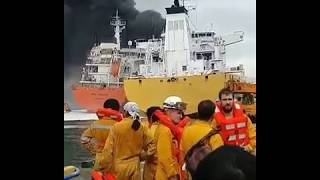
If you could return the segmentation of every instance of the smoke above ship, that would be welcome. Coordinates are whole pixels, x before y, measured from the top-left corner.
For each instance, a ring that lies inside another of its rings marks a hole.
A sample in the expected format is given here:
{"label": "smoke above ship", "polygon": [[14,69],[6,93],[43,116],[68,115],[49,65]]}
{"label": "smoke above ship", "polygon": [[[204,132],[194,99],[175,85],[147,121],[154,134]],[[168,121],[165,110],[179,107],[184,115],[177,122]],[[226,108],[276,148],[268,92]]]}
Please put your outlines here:
{"label": "smoke above ship", "polygon": [[[111,17],[115,15],[116,10],[119,10],[120,17],[128,22],[126,28],[122,34],[122,39],[121,46],[126,46],[128,40],[132,40],[140,38],[151,38],[152,36],[159,37],[165,25],[165,19],[161,17],[160,13],[150,10],[140,12],[136,9],[134,0],[64,0],[64,56],[65,78],[72,77],[73,72],[79,72],[80,65],[85,62],[86,54],[93,45],[97,39],[101,42],[114,42],[114,33],[113,28],[109,24]],[[77,70],[73,69],[74,66]]]}

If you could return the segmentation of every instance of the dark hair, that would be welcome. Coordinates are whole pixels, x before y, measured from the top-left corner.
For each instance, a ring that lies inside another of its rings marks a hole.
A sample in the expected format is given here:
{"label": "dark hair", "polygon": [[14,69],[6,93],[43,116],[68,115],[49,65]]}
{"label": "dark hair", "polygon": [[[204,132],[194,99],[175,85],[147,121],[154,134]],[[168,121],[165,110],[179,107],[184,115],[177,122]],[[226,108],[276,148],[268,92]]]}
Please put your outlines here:
{"label": "dark hair", "polygon": [[221,99],[222,94],[227,95],[231,94],[233,97],[233,92],[228,88],[224,88],[220,90],[219,93],[219,97],[220,101]]}
{"label": "dark hair", "polygon": [[154,122],[158,121],[159,119],[158,120],[157,116],[152,116],[155,111],[157,110],[161,110],[162,109],[158,106],[152,106],[148,108],[146,112],[147,117],[149,122],[153,123]]}
{"label": "dark hair", "polygon": [[111,98],[107,100],[104,102],[104,103],[103,107],[106,108],[110,108],[114,110],[119,111],[120,107],[120,105],[118,101],[118,100]]}
{"label": "dark hair", "polygon": [[198,105],[198,118],[201,120],[209,120],[211,118],[215,111],[215,104],[210,100],[205,100],[201,101]]}
{"label": "dark hair", "polygon": [[256,157],[245,151],[241,148],[236,146],[231,146],[225,145],[218,148],[205,157],[199,164],[196,171],[194,177],[191,179],[198,180],[252,180],[256,180]]}
{"label": "dark hair", "polygon": [[134,120],[133,118],[133,122],[131,128],[136,131],[139,129],[141,125],[139,120],[140,118],[138,115]]}

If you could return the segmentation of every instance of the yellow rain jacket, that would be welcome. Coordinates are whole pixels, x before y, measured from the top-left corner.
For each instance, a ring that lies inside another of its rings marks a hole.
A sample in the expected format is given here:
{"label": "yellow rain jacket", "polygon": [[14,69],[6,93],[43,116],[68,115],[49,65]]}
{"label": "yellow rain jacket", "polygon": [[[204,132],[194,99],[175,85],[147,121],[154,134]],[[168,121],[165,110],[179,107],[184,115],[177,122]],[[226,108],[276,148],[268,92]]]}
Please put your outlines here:
{"label": "yellow rain jacket", "polygon": [[143,149],[147,149],[148,156],[154,155],[155,151],[155,145],[154,141],[147,128],[141,124],[140,128],[136,131],[131,128],[133,121],[131,118],[126,118],[120,122],[116,123],[111,130],[107,139],[102,153],[98,153],[96,157],[96,161],[94,169],[98,171],[107,172],[111,172],[115,176],[117,180],[140,180],[140,155]]}
{"label": "yellow rain jacket", "polygon": [[[155,175],[157,166],[157,155],[155,154],[154,156],[146,160],[144,166],[143,180],[153,180],[155,179]],[[153,123],[150,128],[149,130],[152,137],[155,138],[155,132],[159,124],[160,123]]]}
{"label": "yellow rain jacket", "polygon": [[173,140],[174,138],[169,128],[161,124],[160,124],[155,134],[155,141],[157,141],[157,150],[158,162],[156,170],[156,180],[168,180],[169,177],[175,176],[179,176],[180,172],[180,168],[178,162],[178,160],[174,154],[175,147],[177,146],[177,143]]}
{"label": "yellow rain jacket", "polygon": [[90,153],[94,155],[98,152],[101,152],[104,147],[106,139],[107,139],[109,132],[111,128],[116,122],[115,120],[106,118],[107,119],[102,119],[98,120],[91,124],[89,128],[84,131],[81,136],[81,142],[84,146]]}
{"label": "yellow rain jacket", "polygon": [[[193,122],[185,127],[183,133],[180,147],[182,155],[182,160],[186,154],[191,148],[194,145],[203,137],[209,133],[212,130],[211,123],[200,120],[194,120]],[[219,147],[223,145],[223,140],[220,135],[221,134],[216,134],[211,137],[209,142],[209,146],[210,146],[212,150],[214,150]]]}

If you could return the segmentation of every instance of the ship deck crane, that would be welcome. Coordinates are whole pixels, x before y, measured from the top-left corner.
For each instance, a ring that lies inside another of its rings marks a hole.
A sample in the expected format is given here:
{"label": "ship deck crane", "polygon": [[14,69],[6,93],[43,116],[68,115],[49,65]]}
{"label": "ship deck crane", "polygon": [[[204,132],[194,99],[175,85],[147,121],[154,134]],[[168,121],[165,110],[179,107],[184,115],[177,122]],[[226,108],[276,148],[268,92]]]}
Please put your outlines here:
{"label": "ship deck crane", "polygon": [[224,46],[226,46],[237,43],[243,41],[244,33],[243,31],[236,31],[232,34],[230,34],[221,36],[221,37],[223,41]]}

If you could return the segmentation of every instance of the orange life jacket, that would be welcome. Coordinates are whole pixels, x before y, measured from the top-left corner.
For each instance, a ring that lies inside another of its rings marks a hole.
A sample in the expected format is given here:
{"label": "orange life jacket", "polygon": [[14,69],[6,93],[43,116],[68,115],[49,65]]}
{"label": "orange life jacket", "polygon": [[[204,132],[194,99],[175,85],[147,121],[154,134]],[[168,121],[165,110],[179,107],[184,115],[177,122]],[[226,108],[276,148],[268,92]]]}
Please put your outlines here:
{"label": "orange life jacket", "polygon": [[[180,167],[181,168],[183,164],[181,157],[180,146],[180,144],[184,127],[192,120],[187,116],[185,116],[178,124],[174,124],[169,118],[169,117],[162,112],[158,110],[153,114],[157,116],[161,124],[162,124],[169,128],[176,140],[173,140],[174,147],[174,151],[173,154],[176,158]],[[186,173],[180,170],[179,174],[180,180],[185,180],[187,176],[186,177]]]}
{"label": "orange life jacket", "polygon": [[104,173],[102,177],[97,171],[92,171],[91,176],[93,180],[116,180],[116,178],[110,173]]}
{"label": "orange life jacket", "polygon": [[105,118],[105,117],[113,119],[117,121],[118,122],[122,120],[123,119],[123,115],[121,113],[110,108],[99,108],[96,112],[96,114],[100,120],[100,118]]}
{"label": "orange life jacket", "polygon": [[187,116],[184,117],[178,124],[174,124],[169,118],[169,117],[162,112],[158,110],[153,114],[157,116],[161,124],[162,124],[169,128],[175,137],[178,141],[179,145],[181,140],[184,127],[190,122],[190,118]]}
{"label": "orange life jacket", "polygon": [[233,118],[229,119],[226,119],[224,115],[222,107],[220,102],[216,102],[216,107],[215,111],[214,118],[217,122],[217,124],[220,129],[220,134],[225,144],[232,145],[240,146],[241,145],[246,145],[249,143],[248,130],[248,125],[247,127],[248,120],[244,114],[242,109],[241,109],[239,104],[233,103]]}

